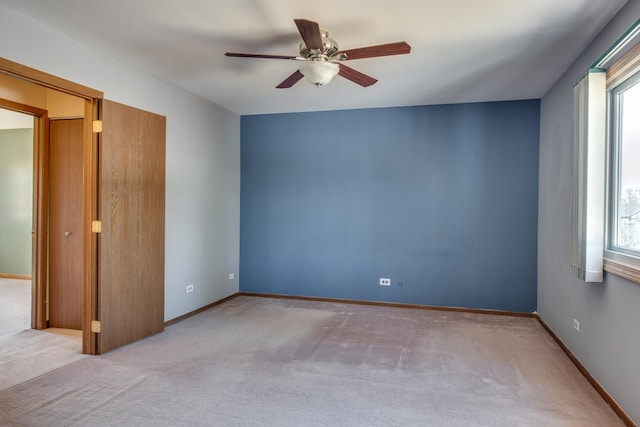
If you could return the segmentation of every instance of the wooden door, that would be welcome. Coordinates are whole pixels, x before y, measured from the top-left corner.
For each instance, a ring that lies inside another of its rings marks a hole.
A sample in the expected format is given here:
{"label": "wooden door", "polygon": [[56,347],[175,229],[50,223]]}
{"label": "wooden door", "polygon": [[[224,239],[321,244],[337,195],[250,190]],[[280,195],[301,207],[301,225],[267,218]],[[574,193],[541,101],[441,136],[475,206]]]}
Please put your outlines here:
{"label": "wooden door", "polygon": [[82,330],[82,295],[83,259],[83,230],[83,119],[70,119],[68,120],[50,120],[49,131],[49,253],[49,326],[53,327]]}
{"label": "wooden door", "polygon": [[99,354],[157,333],[164,329],[164,242],[165,216],[165,117],[143,111],[103,99],[101,109],[103,128],[100,138],[99,150],[98,209],[103,231],[98,236],[98,315],[100,323],[100,332],[97,336],[97,353]]}

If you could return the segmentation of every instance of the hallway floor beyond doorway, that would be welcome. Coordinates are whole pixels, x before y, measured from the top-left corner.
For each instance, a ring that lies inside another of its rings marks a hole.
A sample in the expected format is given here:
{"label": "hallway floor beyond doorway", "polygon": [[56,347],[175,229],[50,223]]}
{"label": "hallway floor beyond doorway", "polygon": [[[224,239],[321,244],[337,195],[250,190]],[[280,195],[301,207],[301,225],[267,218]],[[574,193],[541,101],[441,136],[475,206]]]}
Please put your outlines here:
{"label": "hallway floor beyond doorway", "polygon": [[31,322],[31,280],[26,280],[0,278],[0,339],[8,335],[13,335],[23,330],[30,328]]}
{"label": "hallway floor beyond doorway", "polygon": [[31,280],[23,280],[0,278],[0,390],[4,390],[14,385],[21,383],[84,357],[81,353],[82,347],[82,331],[51,328],[44,330],[36,330],[30,329],[31,317]]}
{"label": "hallway floor beyond doorway", "polygon": [[81,353],[82,345],[82,331],[51,328],[43,330],[28,329],[13,335],[5,336],[0,338],[0,391],[29,380],[78,360],[86,356]]}

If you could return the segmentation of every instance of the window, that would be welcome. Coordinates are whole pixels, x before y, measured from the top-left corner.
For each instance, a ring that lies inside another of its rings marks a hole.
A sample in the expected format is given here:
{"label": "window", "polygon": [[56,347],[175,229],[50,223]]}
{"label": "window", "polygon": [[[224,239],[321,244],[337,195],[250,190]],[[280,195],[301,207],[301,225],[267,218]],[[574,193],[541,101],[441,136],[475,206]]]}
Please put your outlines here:
{"label": "window", "polygon": [[640,257],[640,103],[640,72],[636,72],[622,83],[609,91],[609,103],[610,137],[609,142],[610,164],[609,193],[610,191],[609,207],[608,250],[635,257]]}
{"label": "window", "polygon": [[608,157],[606,242],[605,249],[605,270],[615,273],[636,281],[640,281],[640,98],[640,43],[634,47],[607,70],[607,116],[608,124],[607,153]]}
{"label": "window", "polygon": [[587,282],[602,282],[603,270],[640,283],[640,19],[622,37],[577,80],[574,86],[574,191],[572,204],[573,212],[573,250],[572,271],[575,276]]}

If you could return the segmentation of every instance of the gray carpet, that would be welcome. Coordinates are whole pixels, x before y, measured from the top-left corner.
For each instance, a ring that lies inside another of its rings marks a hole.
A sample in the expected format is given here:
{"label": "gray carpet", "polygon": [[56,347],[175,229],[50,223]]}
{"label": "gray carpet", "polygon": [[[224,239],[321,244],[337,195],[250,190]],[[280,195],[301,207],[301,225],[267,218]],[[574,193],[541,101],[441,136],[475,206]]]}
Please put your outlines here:
{"label": "gray carpet", "polygon": [[31,323],[31,280],[23,280],[0,278],[0,391],[42,375],[84,357],[81,353],[82,347],[81,331],[76,331],[52,328],[40,331],[30,329]]}
{"label": "gray carpet", "polygon": [[18,333],[31,327],[31,280],[23,280],[0,278],[0,338]]}
{"label": "gray carpet", "polygon": [[82,348],[82,331],[52,328],[44,330],[25,330],[14,335],[0,338],[0,397],[3,390],[37,377],[87,356],[81,354]]}
{"label": "gray carpet", "polygon": [[534,319],[249,297],[239,297],[168,328],[163,333],[99,357],[87,357],[0,392],[0,424],[12,426],[334,426],[618,426],[623,424]]}

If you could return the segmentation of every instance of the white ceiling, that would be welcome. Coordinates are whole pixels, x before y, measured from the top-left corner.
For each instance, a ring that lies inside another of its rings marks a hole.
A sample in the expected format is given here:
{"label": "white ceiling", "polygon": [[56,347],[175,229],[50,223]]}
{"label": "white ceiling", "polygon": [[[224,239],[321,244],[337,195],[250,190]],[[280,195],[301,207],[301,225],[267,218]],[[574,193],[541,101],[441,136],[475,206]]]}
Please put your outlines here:
{"label": "white ceiling", "polygon": [[[605,24],[627,1],[623,0],[327,0],[320,1],[282,0],[0,0],[0,4],[30,16],[98,50],[121,59],[239,114],[252,114],[541,98]],[[296,70],[299,64],[294,61],[232,58],[224,57],[226,51],[288,55],[297,55],[300,39],[293,18],[304,18],[318,22],[338,43],[342,50],[405,40],[412,46],[412,54],[349,61],[347,65],[380,80],[374,85],[365,89],[339,77],[328,85],[318,89],[303,80],[290,89],[275,89],[276,85]]]}

